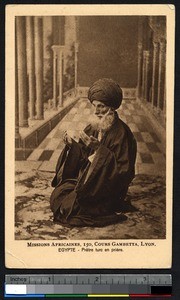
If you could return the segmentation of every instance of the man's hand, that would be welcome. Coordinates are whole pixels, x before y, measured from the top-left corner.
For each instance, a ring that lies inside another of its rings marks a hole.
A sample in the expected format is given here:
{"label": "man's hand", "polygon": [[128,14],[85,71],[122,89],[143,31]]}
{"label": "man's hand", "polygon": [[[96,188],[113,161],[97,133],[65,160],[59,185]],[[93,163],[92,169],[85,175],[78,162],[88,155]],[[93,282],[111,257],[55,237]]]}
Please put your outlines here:
{"label": "man's hand", "polygon": [[100,144],[100,142],[95,137],[91,136],[90,137],[87,135],[86,134],[83,130],[81,133],[80,131],[80,137],[84,144],[94,150],[97,150]]}
{"label": "man's hand", "polygon": [[63,141],[66,145],[71,146],[72,144],[72,138],[68,135],[66,131],[65,130],[63,137]]}

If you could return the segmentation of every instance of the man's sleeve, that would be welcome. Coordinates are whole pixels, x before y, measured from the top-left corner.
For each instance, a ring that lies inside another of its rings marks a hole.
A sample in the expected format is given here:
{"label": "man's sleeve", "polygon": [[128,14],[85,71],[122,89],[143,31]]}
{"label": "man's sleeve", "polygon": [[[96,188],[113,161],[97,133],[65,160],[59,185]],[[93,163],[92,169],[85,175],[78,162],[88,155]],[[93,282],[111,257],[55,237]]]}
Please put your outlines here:
{"label": "man's sleeve", "polygon": [[92,199],[102,198],[107,196],[111,196],[126,186],[130,183],[134,176],[134,166],[135,162],[133,156],[134,155],[132,150],[130,141],[125,133],[120,140],[116,139],[113,144],[110,148],[105,145],[101,145],[98,149],[96,153],[93,161],[89,168],[86,178],[82,179],[79,183],[77,188],[77,192],[81,198]]}
{"label": "man's sleeve", "polygon": [[[67,179],[75,179],[78,177],[79,171],[83,164],[87,163],[87,155],[85,150],[83,149],[83,145],[80,143],[78,143],[73,140],[72,145],[69,147],[66,145],[62,151],[57,162],[56,169],[56,174],[52,181],[52,185],[53,187],[57,186],[61,182]],[[57,175],[61,174],[61,176]]]}

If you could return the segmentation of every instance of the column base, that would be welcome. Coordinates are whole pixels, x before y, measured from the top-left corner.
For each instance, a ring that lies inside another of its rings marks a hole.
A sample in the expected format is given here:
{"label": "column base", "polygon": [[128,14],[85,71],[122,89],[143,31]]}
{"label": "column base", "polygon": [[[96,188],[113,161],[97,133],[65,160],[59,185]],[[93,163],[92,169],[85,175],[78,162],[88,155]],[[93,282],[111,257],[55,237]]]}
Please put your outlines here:
{"label": "column base", "polygon": [[166,130],[164,124],[163,124],[159,114],[157,111],[157,108],[151,109],[151,104],[148,102],[143,101],[141,97],[141,99],[137,98],[137,102],[144,111],[146,115],[150,122],[150,123],[156,132],[159,138],[163,144],[163,150],[164,154],[166,150],[165,148],[166,142]]}
{"label": "column base", "polygon": [[37,115],[36,120],[44,120],[44,116],[38,116]]}
{"label": "column base", "polygon": [[19,123],[19,127],[29,127],[29,126],[28,122],[22,122],[24,123]]}
{"label": "column base", "polygon": [[18,136],[15,135],[15,148],[20,148],[21,146],[21,140],[20,135]]}
{"label": "column base", "polygon": [[26,160],[28,157],[33,151],[33,149],[28,149],[20,148],[18,149],[19,148],[15,149],[15,160],[18,161]]}
{"label": "column base", "polygon": [[15,129],[15,138],[20,138],[21,137],[19,131],[19,127]]}
{"label": "column base", "polygon": [[53,99],[53,104],[52,102],[53,109],[56,108],[57,108],[57,104],[58,104],[56,99]]}
{"label": "column base", "polygon": [[58,107],[63,107],[63,101],[58,103]]}

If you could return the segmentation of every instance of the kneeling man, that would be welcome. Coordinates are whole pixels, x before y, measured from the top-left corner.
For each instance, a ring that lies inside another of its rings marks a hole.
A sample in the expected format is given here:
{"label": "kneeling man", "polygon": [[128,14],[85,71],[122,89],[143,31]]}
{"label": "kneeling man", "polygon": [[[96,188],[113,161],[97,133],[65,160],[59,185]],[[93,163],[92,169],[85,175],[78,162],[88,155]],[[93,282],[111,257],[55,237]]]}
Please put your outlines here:
{"label": "kneeling man", "polygon": [[77,142],[69,136],[66,131],[64,138],[65,146],[58,160],[56,168],[56,174],[52,182],[52,186],[55,187],[51,195],[50,202],[54,217],[54,221],[75,226],[104,226],[125,220],[126,216],[121,213],[124,207],[125,199],[129,185],[135,176],[136,142],[132,133],[128,126],[120,119],[116,111],[120,106],[123,98],[121,89],[119,85],[111,79],[104,78],[97,81],[90,87],[88,94],[88,98],[94,107],[94,113],[95,117],[92,121],[80,134],[79,142]]}

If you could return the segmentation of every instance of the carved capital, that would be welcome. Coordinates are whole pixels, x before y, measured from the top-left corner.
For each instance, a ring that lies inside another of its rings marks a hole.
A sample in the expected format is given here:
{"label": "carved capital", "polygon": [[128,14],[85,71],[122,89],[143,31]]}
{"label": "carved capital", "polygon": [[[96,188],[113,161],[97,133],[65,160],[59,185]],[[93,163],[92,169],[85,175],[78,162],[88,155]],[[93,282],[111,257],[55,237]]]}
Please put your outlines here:
{"label": "carved capital", "polygon": [[138,49],[142,50],[142,43],[138,43]]}
{"label": "carved capital", "polygon": [[154,52],[157,52],[159,48],[159,43],[157,42],[153,42],[153,46]]}
{"label": "carved capital", "polygon": [[143,55],[142,57],[143,53],[143,48],[141,43],[139,44],[138,45],[138,59],[142,59]]}
{"label": "carved capital", "polygon": [[145,61],[148,65],[150,61],[150,51],[145,50],[144,52],[143,50],[143,57],[144,63]]}
{"label": "carved capital", "polygon": [[150,54],[147,50],[146,57],[146,61],[148,65],[150,61]]}
{"label": "carved capital", "polygon": [[64,46],[54,45],[50,48],[52,48],[54,56],[55,57],[57,58],[59,55],[63,53],[65,47]]}
{"label": "carved capital", "polygon": [[160,44],[160,52],[165,53],[166,49],[166,40],[165,39],[161,39]]}
{"label": "carved capital", "polygon": [[161,37],[162,38],[166,39],[166,17],[164,16],[150,16],[149,19],[149,25],[153,31],[154,35],[154,41],[160,41]]}
{"label": "carved capital", "polygon": [[79,43],[75,42],[74,47],[75,45],[75,52],[78,53],[79,47]]}
{"label": "carved capital", "polygon": [[146,57],[146,58],[150,56],[150,52],[148,50],[144,50],[143,53],[144,57]]}

